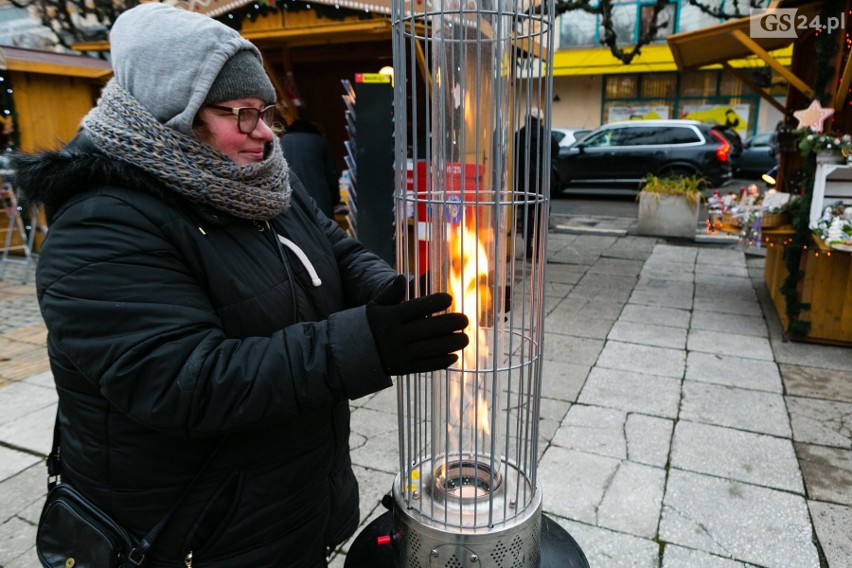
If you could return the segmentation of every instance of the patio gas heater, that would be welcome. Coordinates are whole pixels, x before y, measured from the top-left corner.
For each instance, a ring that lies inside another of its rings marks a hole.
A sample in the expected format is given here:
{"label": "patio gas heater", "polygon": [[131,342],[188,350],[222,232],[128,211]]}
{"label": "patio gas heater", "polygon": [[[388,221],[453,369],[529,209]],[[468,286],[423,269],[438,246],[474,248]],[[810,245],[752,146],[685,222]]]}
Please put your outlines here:
{"label": "patio gas heater", "polygon": [[[393,0],[393,17],[396,237],[398,270],[415,273],[413,295],[442,290],[453,295],[452,310],[468,314],[470,343],[449,370],[397,377],[400,469],[386,504],[392,510],[366,528],[351,546],[345,566],[395,566],[399,568],[507,568],[588,566],[581,550],[564,530],[542,515],[542,492],[537,476],[544,314],[544,275],[550,164],[549,120],[552,83],[545,60],[551,51],[553,0],[530,4],[500,0]],[[531,135],[530,117],[541,118],[541,130]]]}

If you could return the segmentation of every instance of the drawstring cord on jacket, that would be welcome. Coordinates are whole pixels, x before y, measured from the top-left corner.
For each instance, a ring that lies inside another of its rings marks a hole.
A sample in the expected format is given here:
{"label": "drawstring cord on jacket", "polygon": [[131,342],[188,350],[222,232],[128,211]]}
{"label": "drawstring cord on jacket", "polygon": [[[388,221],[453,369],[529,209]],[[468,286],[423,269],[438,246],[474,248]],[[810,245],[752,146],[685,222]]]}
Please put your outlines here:
{"label": "drawstring cord on jacket", "polygon": [[277,235],[279,242],[291,250],[300,261],[310,276],[312,285],[317,288],[323,284],[315,268],[303,250],[294,242],[280,235]]}

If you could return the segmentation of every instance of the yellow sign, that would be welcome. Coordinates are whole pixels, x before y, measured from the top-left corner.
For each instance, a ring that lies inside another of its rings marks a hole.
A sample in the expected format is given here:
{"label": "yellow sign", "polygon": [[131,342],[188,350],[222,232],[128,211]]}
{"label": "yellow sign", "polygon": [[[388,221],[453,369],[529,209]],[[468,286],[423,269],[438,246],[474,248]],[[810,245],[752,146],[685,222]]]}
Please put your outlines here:
{"label": "yellow sign", "polygon": [[391,79],[389,75],[378,73],[355,73],[355,83],[384,83],[388,84],[391,83]]}

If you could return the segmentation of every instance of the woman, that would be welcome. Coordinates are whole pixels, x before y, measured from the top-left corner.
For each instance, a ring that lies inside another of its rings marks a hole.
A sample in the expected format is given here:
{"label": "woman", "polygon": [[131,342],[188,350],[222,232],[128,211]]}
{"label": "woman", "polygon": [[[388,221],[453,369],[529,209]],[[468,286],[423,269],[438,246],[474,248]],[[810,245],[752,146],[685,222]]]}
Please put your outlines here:
{"label": "woman", "polygon": [[61,152],[17,158],[18,184],[31,200],[43,203],[51,225],[38,262],[37,293],[48,331],[48,349],[59,398],[63,478],[138,538],[162,519],[212,454],[213,458],[148,553],[145,566],[211,566],[324,566],[327,551],[352,534],[358,523],[358,493],[348,454],[348,400],[389,387],[389,375],[448,367],[467,343],[463,314],[431,315],[449,307],[449,296],[441,293],[401,303],[406,287],[387,264],[348,237],[314,207],[288,169],[271,126],[275,90],[263,70],[259,51],[231,29],[207,17],[153,2],[135,7],[117,18],[110,37],[115,74],[73,142]]}

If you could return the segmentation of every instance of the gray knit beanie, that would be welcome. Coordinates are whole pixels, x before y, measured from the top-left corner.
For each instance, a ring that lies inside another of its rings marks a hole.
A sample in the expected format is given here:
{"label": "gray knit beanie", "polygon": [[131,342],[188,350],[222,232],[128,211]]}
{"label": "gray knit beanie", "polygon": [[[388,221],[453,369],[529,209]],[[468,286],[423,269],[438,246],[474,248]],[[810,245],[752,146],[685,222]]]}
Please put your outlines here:
{"label": "gray knit beanie", "polygon": [[258,58],[251,52],[247,50],[238,52],[225,63],[211,87],[203,104],[208,104],[250,97],[256,97],[268,104],[274,103],[276,99],[276,93]]}
{"label": "gray knit beanie", "polygon": [[115,81],[135,98],[161,123],[192,137],[192,123],[198,111],[204,104],[255,95],[270,104],[276,100],[274,88],[263,70],[260,51],[235,30],[208,16],[172,7],[159,1],[140,4],[122,13],[116,20],[110,32],[111,56]]}

